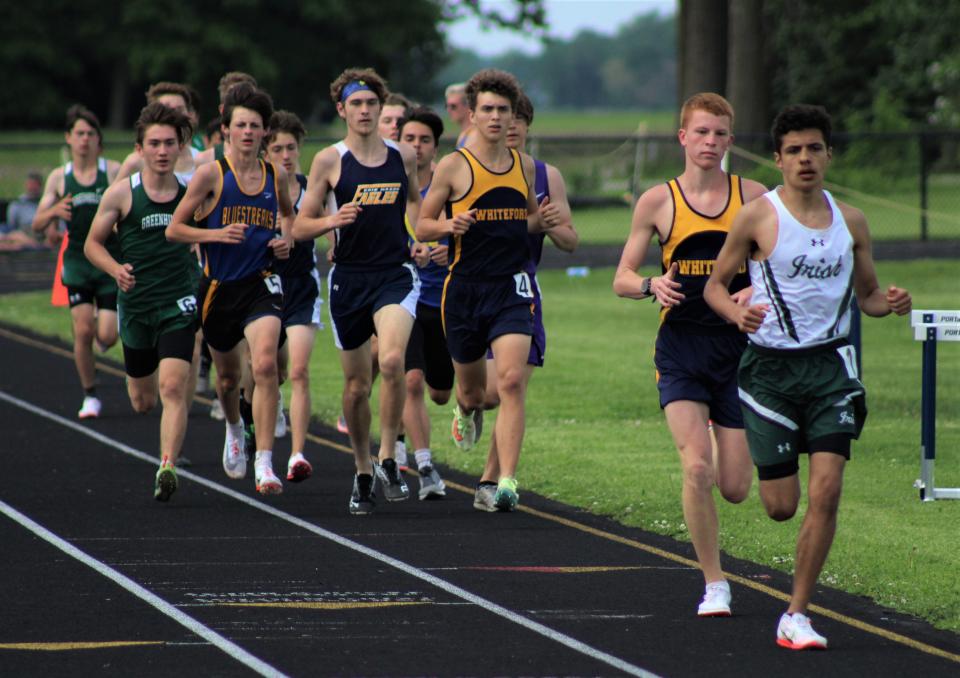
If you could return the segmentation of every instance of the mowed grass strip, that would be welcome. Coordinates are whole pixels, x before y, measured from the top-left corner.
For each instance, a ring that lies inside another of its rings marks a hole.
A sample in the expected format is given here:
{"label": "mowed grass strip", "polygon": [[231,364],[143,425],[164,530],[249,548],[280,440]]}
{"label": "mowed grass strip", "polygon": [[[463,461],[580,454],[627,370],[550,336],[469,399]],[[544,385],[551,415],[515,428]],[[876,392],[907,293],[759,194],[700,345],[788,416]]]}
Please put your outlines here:
{"label": "mowed grass strip", "polygon": [[[652,360],[658,313],[651,303],[618,299],[611,291],[613,269],[594,269],[587,278],[567,278],[562,270],[538,273],[544,290],[548,345],[546,367],[537,370],[529,387],[526,436],[518,474],[522,493],[528,489],[637,527],[688,540],[680,504],[681,476],[679,461],[658,404]],[[960,519],[960,501],[920,502],[912,483],[919,475],[921,344],[914,341],[907,317],[864,318],[863,366],[870,414],[847,470],[836,541],[820,582],[871,598],[883,605],[922,617],[942,628],[960,631],[960,578],[956,577],[957,524]],[[719,500],[722,548],[726,553],[792,572],[796,534],[805,505],[791,522],[777,524],[766,517],[754,487],[748,500],[734,507]],[[944,343],[939,350],[937,485],[960,487],[960,345]],[[881,285],[897,284],[912,290],[915,308],[957,309],[960,305],[956,292],[957,259],[877,263]],[[340,411],[342,376],[329,328],[318,334],[311,369],[314,416],[331,425]],[[5,296],[0,307],[0,319],[68,341],[70,335],[68,311],[50,307],[48,291]],[[443,463],[477,476],[481,472],[495,414],[488,413],[483,439],[472,453],[456,451],[449,438],[450,406],[431,406],[434,455]],[[196,461],[215,462],[217,451],[192,450],[188,431],[184,452]],[[276,446],[281,460],[288,451],[286,438]],[[829,607],[829,599],[818,595],[814,602]],[[376,389],[372,400],[376,430]],[[805,486],[806,459],[800,464]],[[108,355],[120,360],[118,348]]]}

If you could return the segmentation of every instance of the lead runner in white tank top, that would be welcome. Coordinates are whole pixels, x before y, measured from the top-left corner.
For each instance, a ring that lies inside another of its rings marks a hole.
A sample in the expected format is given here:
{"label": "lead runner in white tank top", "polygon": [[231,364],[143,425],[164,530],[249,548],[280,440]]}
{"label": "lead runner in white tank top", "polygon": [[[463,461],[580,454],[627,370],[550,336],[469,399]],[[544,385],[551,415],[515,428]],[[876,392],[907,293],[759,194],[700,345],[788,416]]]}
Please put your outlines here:
{"label": "lead runner in white tank top", "polygon": [[763,195],[776,209],[778,224],[776,244],[767,258],[759,261],[749,260],[749,272],[754,292],[751,304],[769,304],[769,311],[757,332],[749,335],[750,342],[759,346],[776,349],[806,348],[828,343],[847,336],[850,325],[850,304],[853,293],[853,240],[843,216],[831,194],[824,189],[823,195],[833,215],[832,224],[825,229],[811,228],[798,221],[785,206],[776,188]]}

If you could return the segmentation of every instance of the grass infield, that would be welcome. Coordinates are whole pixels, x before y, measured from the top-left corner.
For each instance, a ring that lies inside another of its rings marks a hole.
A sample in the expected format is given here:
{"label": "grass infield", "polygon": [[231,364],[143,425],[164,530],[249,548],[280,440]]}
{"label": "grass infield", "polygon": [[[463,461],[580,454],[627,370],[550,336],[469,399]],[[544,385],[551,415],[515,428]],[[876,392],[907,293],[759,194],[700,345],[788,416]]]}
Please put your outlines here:
{"label": "grass infield", "polygon": [[[679,462],[658,404],[651,360],[658,316],[651,304],[619,299],[611,291],[613,269],[594,269],[587,278],[567,278],[562,270],[538,273],[544,292],[549,355],[545,367],[535,372],[528,394],[527,431],[518,475],[521,491],[528,489],[644,529],[688,540],[680,503],[681,475]],[[880,319],[864,318],[863,368],[870,414],[846,472],[837,538],[820,583],[873,598],[882,605],[923,617],[937,626],[960,632],[960,579],[956,575],[957,522],[960,517],[960,501],[920,502],[912,483],[919,476],[920,344],[913,340],[908,318],[889,317]],[[792,571],[795,540],[805,506],[788,523],[776,523],[765,517],[754,486],[747,501],[734,507],[718,499],[723,551],[788,572]],[[937,482],[939,486],[960,487],[960,345],[942,344],[939,353]],[[915,308],[957,309],[956,260],[923,260],[908,262],[878,262],[880,284],[896,284],[912,290]],[[319,333],[311,366],[314,416],[330,425],[338,414],[343,380],[329,328]],[[67,310],[50,307],[48,291],[5,296],[0,307],[0,319],[67,340],[70,332]],[[450,407],[431,406],[434,455],[440,462],[476,475],[481,471],[490,435],[485,433],[477,450],[463,454],[449,440]],[[203,455],[191,450],[189,431],[184,448],[193,459]],[[287,438],[277,446],[281,459],[288,451]],[[119,349],[113,348],[109,356],[120,360]],[[814,602],[829,606],[829,601],[816,596]],[[805,487],[806,462],[800,466]],[[495,415],[488,414],[487,432]]]}

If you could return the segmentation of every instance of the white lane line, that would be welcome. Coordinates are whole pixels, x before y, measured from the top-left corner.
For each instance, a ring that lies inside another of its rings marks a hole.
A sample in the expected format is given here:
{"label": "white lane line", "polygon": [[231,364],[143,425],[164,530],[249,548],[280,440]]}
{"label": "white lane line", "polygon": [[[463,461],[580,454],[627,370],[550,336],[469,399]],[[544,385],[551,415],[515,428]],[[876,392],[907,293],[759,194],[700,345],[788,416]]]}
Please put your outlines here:
{"label": "white lane line", "polygon": [[245,650],[162,599],[119,572],[75,547],[0,499],[0,512],[44,540],[112,581],[218,648],[239,662],[262,676],[281,677],[286,676],[282,672],[249,653]]}
{"label": "white lane line", "polygon": [[[598,661],[631,675],[646,678],[657,678],[655,674],[515,612],[404,562],[344,537],[283,511],[186,470],[177,470],[178,475],[305,530],[413,576],[442,590],[527,629]],[[52,421],[124,453],[151,464],[158,463],[155,457],[9,394],[0,390],[0,399]]]}

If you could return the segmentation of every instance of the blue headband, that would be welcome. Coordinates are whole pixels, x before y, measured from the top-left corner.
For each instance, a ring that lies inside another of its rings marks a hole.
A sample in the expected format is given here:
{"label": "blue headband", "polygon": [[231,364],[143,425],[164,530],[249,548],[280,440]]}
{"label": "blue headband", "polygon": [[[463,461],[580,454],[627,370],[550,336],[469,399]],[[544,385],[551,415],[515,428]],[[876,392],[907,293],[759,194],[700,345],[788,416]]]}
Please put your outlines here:
{"label": "blue headband", "polygon": [[341,94],[341,102],[345,102],[352,94],[362,90],[373,91],[363,80],[354,80],[345,85]]}

